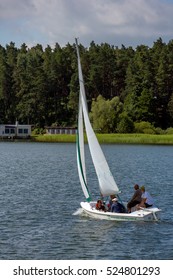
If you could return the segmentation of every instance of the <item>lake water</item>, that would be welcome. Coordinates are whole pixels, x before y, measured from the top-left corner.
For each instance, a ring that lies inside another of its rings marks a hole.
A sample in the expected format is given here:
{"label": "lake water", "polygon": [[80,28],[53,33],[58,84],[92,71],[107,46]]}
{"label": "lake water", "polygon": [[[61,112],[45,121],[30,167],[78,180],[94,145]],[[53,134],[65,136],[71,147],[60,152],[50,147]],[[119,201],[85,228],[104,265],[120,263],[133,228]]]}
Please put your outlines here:
{"label": "lake water", "polygon": [[[121,196],[123,200],[127,200],[133,195],[133,185],[136,183],[145,185],[147,189],[153,196],[157,206],[162,209],[161,222],[121,222],[96,220],[80,215],[80,203],[84,198],[79,181],[77,172],[75,144],[21,143],[12,142],[8,143],[0,142],[0,259],[47,259],[51,260],[76,259],[117,259],[121,260],[150,259],[173,259],[173,170],[173,146],[114,145],[102,145],[105,154],[116,181],[122,192]],[[91,158],[87,155],[88,173],[88,183],[96,200],[98,196],[97,182],[91,162]]]}

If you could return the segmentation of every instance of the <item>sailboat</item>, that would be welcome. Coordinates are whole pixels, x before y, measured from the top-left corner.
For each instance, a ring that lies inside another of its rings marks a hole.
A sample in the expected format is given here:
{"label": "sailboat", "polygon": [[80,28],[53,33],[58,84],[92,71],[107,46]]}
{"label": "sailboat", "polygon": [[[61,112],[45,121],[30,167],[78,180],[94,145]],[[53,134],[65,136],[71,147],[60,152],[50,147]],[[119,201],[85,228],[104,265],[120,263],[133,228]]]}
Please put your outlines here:
{"label": "sailboat", "polygon": [[116,213],[105,211],[101,211],[96,209],[96,201],[93,201],[91,195],[87,182],[86,169],[85,160],[84,137],[84,125],[85,127],[86,135],[88,143],[91,156],[98,180],[100,191],[102,198],[114,195],[120,199],[119,195],[120,191],[114,179],[100,145],[95,134],[90,122],[87,105],[84,82],[81,65],[79,49],[78,45],[78,41],[79,40],[75,39],[77,53],[78,65],[78,74],[80,90],[79,95],[78,121],[78,125],[76,141],[77,159],[77,163],[79,178],[81,185],[86,201],[80,203],[84,213],[94,218],[98,219],[102,219],[118,221],[133,221],[142,220],[146,221],[157,220],[159,219],[159,215],[160,210],[156,207],[144,208],[134,211],[130,213]]}

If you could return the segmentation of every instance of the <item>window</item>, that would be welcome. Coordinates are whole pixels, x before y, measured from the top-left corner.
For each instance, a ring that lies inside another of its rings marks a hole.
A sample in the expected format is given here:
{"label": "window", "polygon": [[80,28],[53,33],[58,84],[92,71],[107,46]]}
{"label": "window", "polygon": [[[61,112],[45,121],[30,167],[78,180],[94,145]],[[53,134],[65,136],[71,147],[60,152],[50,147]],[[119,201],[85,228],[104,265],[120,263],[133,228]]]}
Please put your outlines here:
{"label": "window", "polygon": [[5,128],[5,134],[9,134],[9,129],[7,128]]}
{"label": "window", "polygon": [[25,128],[21,129],[23,128],[19,128],[18,131],[19,134],[28,134],[28,129]]}

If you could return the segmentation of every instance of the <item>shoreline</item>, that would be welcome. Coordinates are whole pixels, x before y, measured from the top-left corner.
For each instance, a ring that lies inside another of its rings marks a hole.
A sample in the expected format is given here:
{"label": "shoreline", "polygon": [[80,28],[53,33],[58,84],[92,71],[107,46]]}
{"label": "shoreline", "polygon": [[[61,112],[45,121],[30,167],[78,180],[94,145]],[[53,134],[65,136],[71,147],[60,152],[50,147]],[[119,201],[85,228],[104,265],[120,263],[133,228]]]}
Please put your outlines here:
{"label": "shoreline", "polygon": [[[160,135],[140,134],[96,134],[99,143],[104,144],[143,144],[164,145],[173,145],[173,135],[171,134]],[[76,141],[76,135],[70,135],[63,134],[59,135],[42,135],[32,136],[32,140],[30,141],[37,142],[41,142],[68,143],[75,143]]]}
{"label": "shoreline", "polygon": [[[96,134],[98,140],[100,144],[129,144],[150,145],[173,145],[173,134],[156,135],[155,133],[154,135],[148,134]],[[45,135],[33,135],[28,139],[13,139],[15,138],[7,139],[0,139],[0,142],[30,142],[51,143],[75,143],[76,141],[76,135],[59,134],[55,135],[49,135],[43,134]],[[85,137],[85,142],[87,142],[86,138]]]}

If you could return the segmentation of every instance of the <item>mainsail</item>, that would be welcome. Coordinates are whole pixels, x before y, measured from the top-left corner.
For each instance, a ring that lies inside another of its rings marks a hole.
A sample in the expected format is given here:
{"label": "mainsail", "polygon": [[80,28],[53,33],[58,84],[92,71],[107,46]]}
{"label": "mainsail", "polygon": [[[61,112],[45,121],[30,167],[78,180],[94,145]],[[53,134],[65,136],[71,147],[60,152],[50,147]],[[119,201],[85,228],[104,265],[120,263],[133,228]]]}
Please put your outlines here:
{"label": "mainsail", "polygon": [[[98,179],[99,183],[100,191],[103,196],[107,196],[109,195],[118,193],[119,191],[118,187],[113,177],[106,160],[98,141],[91,125],[89,118],[87,107],[86,97],[85,92],[84,83],[81,65],[79,52],[77,38],[76,43],[78,62],[78,72],[80,88],[79,105],[78,129],[79,140],[78,144],[80,148],[78,146],[78,152],[80,149],[80,156],[81,160],[80,162],[81,166],[80,170],[78,166],[79,178],[83,177],[82,178],[82,183],[81,181],[82,189],[85,185],[85,189],[84,193],[87,199],[90,197],[87,186],[86,181],[86,177],[84,159],[84,155],[83,148],[81,148],[82,144],[80,141],[82,133],[83,127],[83,117],[84,119],[85,127],[90,151],[92,159]],[[82,169],[82,175],[80,174]],[[79,160],[79,154],[78,157]],[[78,164],[79,167],[79,161]]]}

